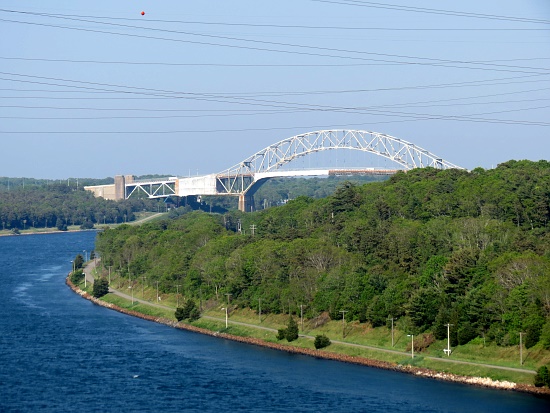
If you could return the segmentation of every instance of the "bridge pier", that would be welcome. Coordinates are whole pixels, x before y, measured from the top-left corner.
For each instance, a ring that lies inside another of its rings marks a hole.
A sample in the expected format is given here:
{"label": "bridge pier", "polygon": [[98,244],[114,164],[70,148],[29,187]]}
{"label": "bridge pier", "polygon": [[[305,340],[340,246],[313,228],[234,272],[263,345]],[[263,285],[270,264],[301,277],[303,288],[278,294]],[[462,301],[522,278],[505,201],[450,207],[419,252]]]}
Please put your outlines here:
{"label": "bridge pier", "polygon": [[239,198],[238,207],[240,211],[245,212],[252,212],[254,204],[254,200],[253,195],[249,195],[246,193],[242,194],[239,194]]}

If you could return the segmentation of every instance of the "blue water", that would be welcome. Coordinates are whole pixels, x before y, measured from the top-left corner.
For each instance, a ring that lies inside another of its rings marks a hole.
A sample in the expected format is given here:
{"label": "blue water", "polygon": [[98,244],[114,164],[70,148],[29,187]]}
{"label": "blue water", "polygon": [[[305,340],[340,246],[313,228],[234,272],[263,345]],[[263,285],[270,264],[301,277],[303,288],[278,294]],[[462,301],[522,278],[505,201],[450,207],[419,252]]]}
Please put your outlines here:
{"label": "blue water", "polygon": [[58,412],[77,411],[100,412],[227,412],[240,411],[263,412],[522,412],[549,412],[549,401],[524,394],[478,388],[418,378],[409,375],[289,354],[182,331],[131,317],[94,305],[73,293],[64,283],[65,276],[71,268],[70,260],[84,250],[92,250],[95,236],[93,232],[9,237],[0,237],[0,412]]}

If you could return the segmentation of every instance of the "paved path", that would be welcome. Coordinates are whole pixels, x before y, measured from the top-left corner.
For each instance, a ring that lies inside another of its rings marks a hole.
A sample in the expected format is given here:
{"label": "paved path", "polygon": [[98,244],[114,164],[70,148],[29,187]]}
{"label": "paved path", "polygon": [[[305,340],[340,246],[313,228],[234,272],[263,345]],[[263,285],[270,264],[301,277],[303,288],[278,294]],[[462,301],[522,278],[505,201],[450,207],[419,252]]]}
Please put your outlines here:
{"label": "paved path", "polygon": [[[501,366],[464,361],[448,358],[443,358],[428,356],[421,356],[426,359],[449,363],[467,365],[491,368],[522,373],[537,374],[534,370]],[[340,341],[331,339],[331,343],[336,343],[342,345],[395,354],[406,356],[410,356],[410,352],[405,352],[384,348]],[[126,299],[130,300],[158,308],[175,311],[175,308],[137,298],[110,287],[109,292]],[[229,318],[228,323],[277,333],[277,329],[231,320]],[[84,269],[84,273],[87,281],[93,284],[93,277],[92,272],[96,265],[96,261],[89,261]],[[224,322],[225,318],[202,315],[201,318],[216,321]],[[300,334],[300,337],[315,339],[315,337],[310,335]]]}

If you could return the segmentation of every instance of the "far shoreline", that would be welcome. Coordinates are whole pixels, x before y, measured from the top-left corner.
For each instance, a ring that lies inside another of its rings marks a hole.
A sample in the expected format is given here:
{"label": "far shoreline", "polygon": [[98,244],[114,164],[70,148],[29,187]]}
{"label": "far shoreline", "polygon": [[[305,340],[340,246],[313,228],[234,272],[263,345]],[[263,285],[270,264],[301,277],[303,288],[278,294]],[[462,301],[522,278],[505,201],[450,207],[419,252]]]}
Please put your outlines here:
{"label": "far shoreline", "polygon": [[124,314],[165,325],[174,328],[248,344],[290,353],[304,355],[317,358],[377,368],[414,375],[420,377],[499,390],[516,391],[550,399],[550,388],[535,387],[534,385],[523,384],[493,380],[489,378],[462,376],[450,373],[443,373],[424,368],[407,365],[403,365],[356,356],[352,356],[324,351],[284,345],[250,337],[244,337],[226,333],[218,332],[171,320],[161,317],[154,317],[120,307],[96,298],[76,286],[70,281],[70,272],[65,279],[66,283],[72,291],[95,304]]}

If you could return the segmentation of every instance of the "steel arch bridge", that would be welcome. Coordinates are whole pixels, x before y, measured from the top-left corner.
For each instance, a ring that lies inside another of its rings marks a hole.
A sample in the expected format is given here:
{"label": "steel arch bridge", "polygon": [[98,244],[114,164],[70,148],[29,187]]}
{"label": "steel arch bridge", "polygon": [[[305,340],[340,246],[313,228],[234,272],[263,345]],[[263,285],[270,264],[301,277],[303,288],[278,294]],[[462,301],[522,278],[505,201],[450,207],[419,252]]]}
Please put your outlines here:
{"label": "steel arch bridge", "polygon": [[[115,177],[115,185],[98,186],[85,188],[94,192],[96,196],[102,196],[109,199],[124,199],[135,193],[142,194],[150,198],[160,198],[172,196],[195,196],[206,195],[239,197],[239,210],[250,211],[254,193],[266,179],[277,177],[316,176],[336,174],[391,174],[401,170],[408,170],[416,168],[431,167],[438,169],[464,169],[447,161],[424,149],[404,140],[381,133],[361,130],[321,130],[301,134],[282,140],[259,151],[232,167],[215,174],[185,178],[172,177],[153,181],[134,181],[132,175]],[[283,170],[284,166],[299,158],[315,153],[338,149],[354,150],[383,157],[393,162],[397,168],[392,170],[378,170],[366,167],[362,169],[345,169]]]}
{"label": "steel arch bridge", "polygon": [[[216,175],[217,183],[217,193],[222,194],[247,194],[260,180],[283,175],[279,172],[280,168],[296,159],[310,154],[328,150],[343,149],[360,151],[377,155],[394,162],[407,171],[414,168],[431,167],[438,169],[463,169],[407,141],[384,134],[375,132],[359,130],[321,130],[298,135],[282,140],[265,148],[232,167]],[[291,176],[300,175],[297,173]]]}

